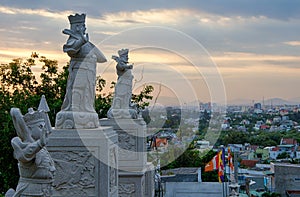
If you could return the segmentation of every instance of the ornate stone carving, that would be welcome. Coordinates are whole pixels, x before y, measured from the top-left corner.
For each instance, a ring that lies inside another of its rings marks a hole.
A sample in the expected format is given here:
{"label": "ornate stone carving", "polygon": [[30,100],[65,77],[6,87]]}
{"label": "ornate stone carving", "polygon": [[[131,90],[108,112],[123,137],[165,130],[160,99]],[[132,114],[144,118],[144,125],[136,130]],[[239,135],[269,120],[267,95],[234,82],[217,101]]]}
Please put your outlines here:
{"label": "ornate stone carving", "polygon": [[96,64],[106,62],[107,60],[99,49],[89,41],[88,34],[84,33],[86,29],[85,24],[85,14],[77,14],[73,16],[69,16],[69,20],[72,28],[63,30],[63,33],[69,35],[67,42],[63,47],[63,51],[67,53],[71,58],[69,69],[69,74],[65,98],[61,110],[56,117],[56,128],[61,129],[72,129],[76,128],[80,129],[85,128],[97,128],[99,125],[99,120],[94,108],[95,94],[96,70]]}
{"label": "ornate stone carving", "polygon": [[94,194],[95,190],[95,168],[94,159],[91,152],[85,151],[70,151],[68,152],[53,152],[53,158],[57,169],[57,173],[55,175],[54,181],[53,185],[56,191],[62,196],[69,196],[73,195],[78,196],[87,196],[90,194]]}
{"label": "ornate stone carving", "polygon": [[136,141],[134,138],[134,136],[127,134],[129,133],[124,132],[120,132],[118,133],[119,137],[118,135],[119,154],[119,158],[124,160],[128,159],[128,151],[133,152],[131,153],[135,153],[137,152],[137,148]]}
{"label": "ornate stone carving", "polygon": [[11,142],[14,150],[14,156],[18,161],[20,178],[15,192],[11,189],[8,195],[13,194],[14,197],[23,196],[33,196],[50,197],[52,194],[52,187],[53,177],[55,170],[54,163],[50,155],[45,146],[47,142],[49,133],[52,130],[48,127],[51,126],[47,114],[41,111],[34,111],[31,107],[28,111],[28,113],[23,116],[18,108],[12,108],[10,112],[12,117],[13,123],[18,136],[13,138]]}
{"label": "ornate stone carving", "polygon": [[136,119],[138,117],[137,115],[137,111],[135,105],[131,103],[132,89],[132,84],[133,76],[131,71],[133,67],[133,65],[132,64],[128,64],[128,54],[129,50],[127,49],[122,49],[118,51],[119,57],[115,56],[111,56],[117,63],[116,67],[117,71],[118,79],[115,88],[115,94],[113,100],[112,106],[109,110],[107,114],[108,119],[109,118],[132,118]]}
{"label": "ornate stone carving", "polygon": [[116,189],[117,185],[117,175],[118,177],[117,168],[118,168],[117,163],[117,154],[116,149],[115,147],[110,149],[110,191],[114,191],[112,190]]}
{"label": "ornate stone carving", "polygon": [[135,192],[135,184],[133,183],[119,183],[119,197],[134,197],[135,195],[134,196]]}

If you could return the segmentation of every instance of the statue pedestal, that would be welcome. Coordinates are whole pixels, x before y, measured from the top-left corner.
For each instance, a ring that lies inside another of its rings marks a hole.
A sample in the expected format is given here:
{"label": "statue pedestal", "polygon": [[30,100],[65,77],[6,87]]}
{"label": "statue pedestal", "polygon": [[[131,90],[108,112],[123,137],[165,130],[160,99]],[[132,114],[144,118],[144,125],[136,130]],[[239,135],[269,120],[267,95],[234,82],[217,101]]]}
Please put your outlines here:
{"label": "statue pedestal", "polygon": [[55,128],[58,129],[92,129],[97,128],[99,127],[99,123],[98,114],[95,112],[85,112],[67,111],[61,111],[57,113],[56,117]]}
{"label": "statue pedestal", "polygon": [[118,151],[119,155],[118,160],[119,168],[119,196],[142,197],[152,197],[154,193],[154,183],[153,168],[151,164],[147,164],[146,145],[146,124],[142,118],[140,119],[100,119],[100,126],[111,126],[117,132],[118,136]]}
{"label": "statue pedestal", "polygon": [[118,139],[116,132],[110,127],[100,127],[95,129],[82,129],[78,130],[72,129],[55,129],[50,136],[47,148],[55,163],[56,171],[54,178],[54,183],[53,197],[80,197],[84,196],[89,197],[118,197],[118,169],[117,171],[118,161],[117,157],[118,153],[117,141]]}

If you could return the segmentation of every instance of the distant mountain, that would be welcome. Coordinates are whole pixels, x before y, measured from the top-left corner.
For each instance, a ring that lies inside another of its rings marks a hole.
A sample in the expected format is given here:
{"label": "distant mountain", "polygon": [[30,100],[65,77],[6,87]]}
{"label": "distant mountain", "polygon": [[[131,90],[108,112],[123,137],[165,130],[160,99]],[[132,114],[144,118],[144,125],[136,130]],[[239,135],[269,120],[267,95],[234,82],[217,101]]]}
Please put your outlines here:
{"label": "distant mountain", "polygon": [[300,104],[300,97],[295,98],[286,100],[281,98],[274,98],[266,99],[265,101],[261,100],[242,99],[236,99],[228,101],[228,105],[246,105],[251,106],[255,103],[260,103],[266,105],[296,105]]}
{"label": "distant mountain", "polygon": [[300,97],[296,97],[294,98],[290,98],[289,101],[292,102],[299,104],[300,104]]}
{"label": "distant mountain", "polygon": [[299,104],[299,102],[289,101],[291,100],[286,100],[279,98],[270,98],[272,99],[268,99],[264,101],[264,104],[267,105],[294,105]]}
{"label": "distant mountain", "polygon": [[[260,103],[266,105],[300,105],[300,97],[295,97],[297,98],[292,98],[287,100],[280,98],[272,98],[263,100],[259,100],[245,99],[241,98],[230,100],[227,101],[227,105],[249,106],[253,106],[255,102],[256,103]],[[196,100],[185,103],[180,103],[180,102],[177,98],[165,96],[161,96],[156,100],[157,104],[164,106],[179,106],[183,105],[190,106],[197,106],[201,103],[208,103],[208,101],[204,102],[203,102]],[[151,103],[152,106],[154,101],[155,100],[153,100],[149,102]],[[216,102],[217,104],[219,103],[217,102]]]}

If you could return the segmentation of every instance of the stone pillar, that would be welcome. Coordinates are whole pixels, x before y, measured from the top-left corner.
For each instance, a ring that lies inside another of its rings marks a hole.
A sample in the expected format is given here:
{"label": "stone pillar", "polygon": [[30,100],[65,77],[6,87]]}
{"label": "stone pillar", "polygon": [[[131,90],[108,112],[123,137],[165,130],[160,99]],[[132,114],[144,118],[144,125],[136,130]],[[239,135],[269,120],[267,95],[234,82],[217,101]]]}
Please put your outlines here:
{"label": "stone pillar", "polygon": [[147,163],[146,146],[146,125],[143,119],[139,118],[140,119],[100,119],[100,126],[112,126],[118,135],[118,151],[119,155],[118,159],[119,169],[119,196],[142,197],[152,197],[154,194],[154,174],[153,176],[154,168],[151,163]]}
{"label": "stone pillar", "polygon": [[155,169],[154,165],[150,162],[147,162],[146,169],[147,167],[147,170],[145,176],[145,197],[154,197],[154,183]]}
{"label": "stone pillar", "polygon": [[101,127],[93,129],[54,129],[49,140],[47,148],[55,163],[55,166],[57,170],[54,179],[54,186],[53,197],[80,197],[84,196],[89,197],[118,197],[118,169],[117,171],[118,161],[117,157],[118,153],[117,141],[118,139],[116,132],[110,127]]}

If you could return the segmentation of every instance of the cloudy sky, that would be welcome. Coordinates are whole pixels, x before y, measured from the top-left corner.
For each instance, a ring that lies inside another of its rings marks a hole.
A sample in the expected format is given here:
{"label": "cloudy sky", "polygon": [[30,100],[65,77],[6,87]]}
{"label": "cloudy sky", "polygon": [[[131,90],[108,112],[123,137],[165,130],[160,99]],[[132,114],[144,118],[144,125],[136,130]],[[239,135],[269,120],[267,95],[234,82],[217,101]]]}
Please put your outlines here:
{"label": "cloudy sky", "polygon": [[137,90],[145,84],[153,84],[156,88],[156,93],[168,97],[172,97],[185,103],[196,100],[207,101],[214,101],[233,100],[242,98],[257,101],[277,97],[294,100],[300,97],[299,85],[300,77],[300,0],[215,0],[209,1],[191,0],[187,1],[177,0],[170,1],[162,0],[153,0],[149,1],[137,0],[120,1],[116,0],[105,1],[93,0],[84,1],[72,0],[57,1],[43,0],[38,1],[34,0],[1,0],[0,7],[1,26],[0,31],[0,53],[1,63],[6,63],[17,57],[29,57],[32,51],[53,59],[58,59],[61,67],[69,60],[68,56],[62,52],[62,47],[68,37],[60,32],[69,26],[68,15],[78,12],[87,14],[86,24],[91,42],[97,45],[107,58],[109,62],[98,65],[98,73],[108,80],[116,80],[114,69],[115,63],[111,59],[111,55],[117,54],[117,50],[123,48],[130,48],[130,61],[134,63],[134,73],[135,77],[134,86]]}

